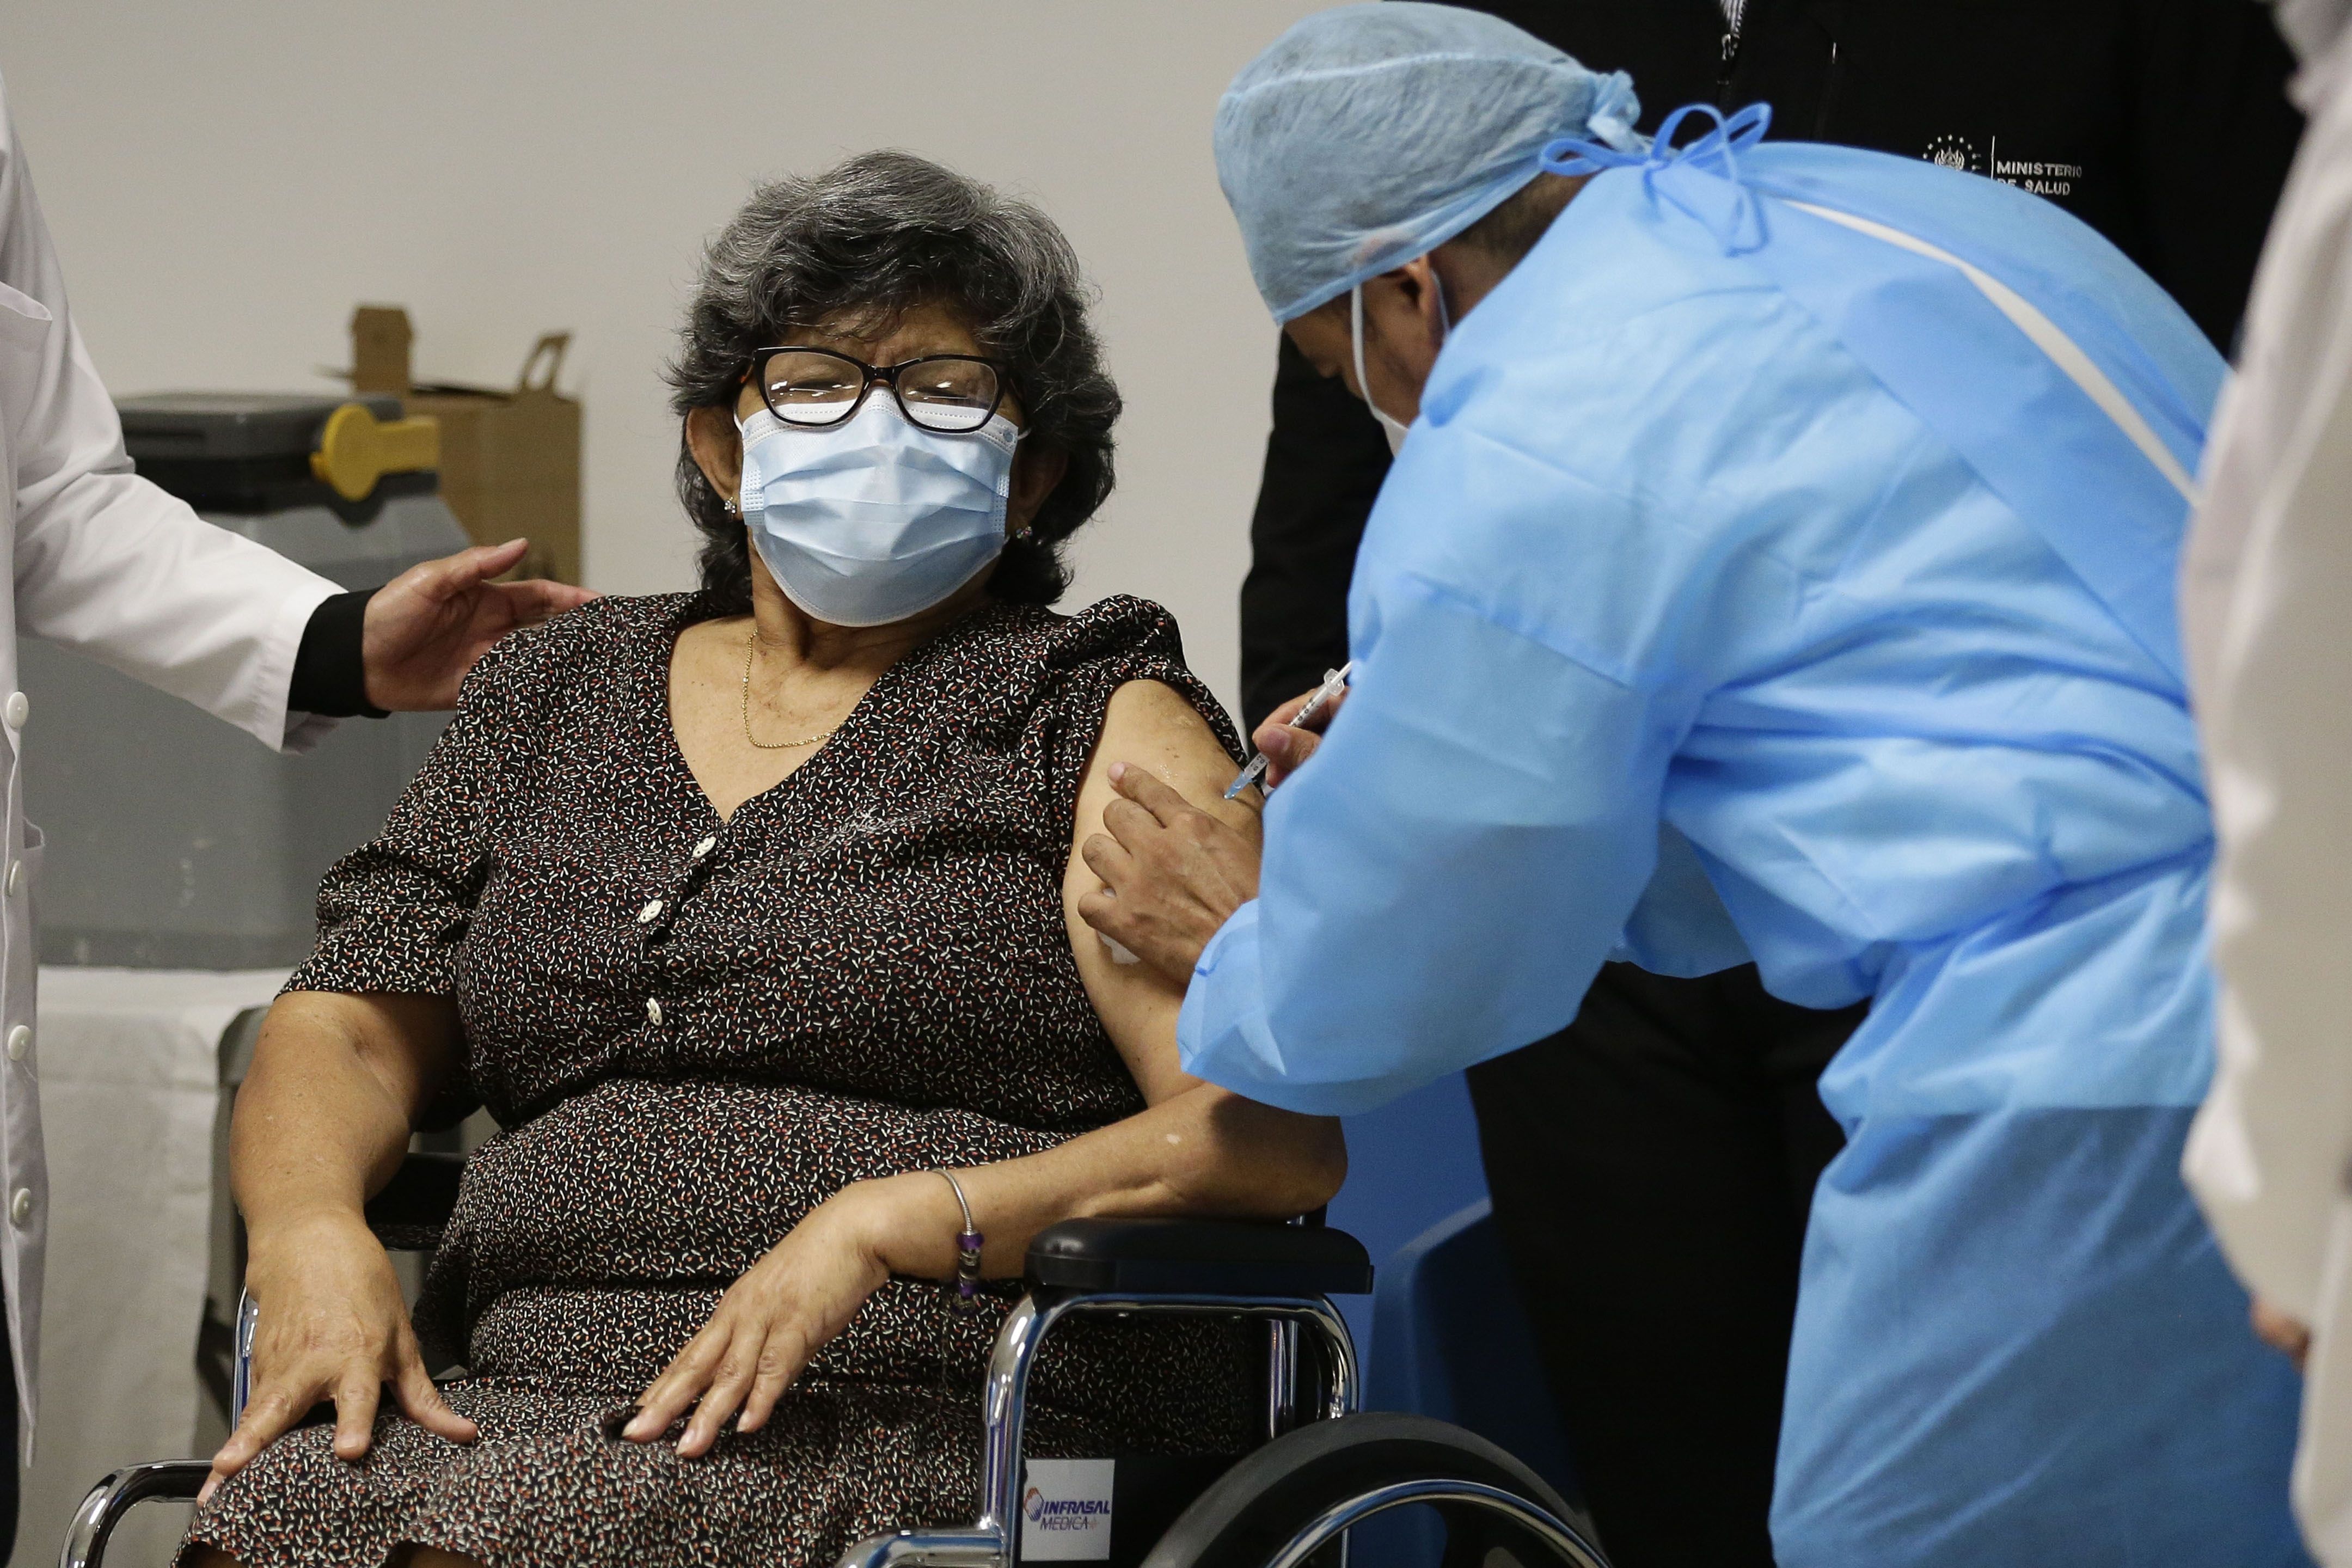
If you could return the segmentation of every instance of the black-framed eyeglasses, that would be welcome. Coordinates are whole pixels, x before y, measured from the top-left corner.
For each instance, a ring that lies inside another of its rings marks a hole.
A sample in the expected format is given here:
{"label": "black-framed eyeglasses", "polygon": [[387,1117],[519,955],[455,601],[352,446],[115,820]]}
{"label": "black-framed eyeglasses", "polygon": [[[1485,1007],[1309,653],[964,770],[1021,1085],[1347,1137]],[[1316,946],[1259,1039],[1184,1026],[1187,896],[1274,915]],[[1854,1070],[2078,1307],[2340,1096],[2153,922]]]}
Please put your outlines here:
{"label": "black-framed eyeglasses", "polygon": [[770,412],[786,425],[807,428],[836,426],[856,416],[877,384],[887,385],[910,424],[938,433],[971,433],[985,426],[1003,403],[1008,374],[1000,363],[975,355],[927,355],[881,368],[831,350],[789,345],[760,349],[753,353],[750,374]]}

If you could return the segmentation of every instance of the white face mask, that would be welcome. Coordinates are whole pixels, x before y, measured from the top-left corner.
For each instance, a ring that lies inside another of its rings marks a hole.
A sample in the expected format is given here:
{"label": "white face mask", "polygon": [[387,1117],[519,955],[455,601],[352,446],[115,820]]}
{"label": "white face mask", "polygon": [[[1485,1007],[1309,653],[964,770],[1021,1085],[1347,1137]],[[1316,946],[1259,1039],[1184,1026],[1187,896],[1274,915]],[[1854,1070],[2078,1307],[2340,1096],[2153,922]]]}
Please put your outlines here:
{"label": "white face mask", "polygon": [[945,601],[993,562],[1003,548],[1011,470],[1021,431],[1000,414],[971,434],[928,432],[909,423],[888,394],[877,390],[854,417],[839,426],[812,429],[785,425],[764,406],[739,423],[744,450],[740,506],[759,552],[784,595],[805,612],[833,625],[864,626],[899,621]]}
{"label": "white face mask", "polygon": [[[1400,453],[1409,429],[1407,425],[1386,413],[1372,398],[1366,372],[1363,323],[1362,287],[1360,283],[1351,291],[1351,340],[1358,385],[1367,405],[1381,427],[1393,458]],[[1437,283],[1437,300],[1441,322],[1441,342],[1450,335],[1450,313],[1446,309],[1442,282]]]}

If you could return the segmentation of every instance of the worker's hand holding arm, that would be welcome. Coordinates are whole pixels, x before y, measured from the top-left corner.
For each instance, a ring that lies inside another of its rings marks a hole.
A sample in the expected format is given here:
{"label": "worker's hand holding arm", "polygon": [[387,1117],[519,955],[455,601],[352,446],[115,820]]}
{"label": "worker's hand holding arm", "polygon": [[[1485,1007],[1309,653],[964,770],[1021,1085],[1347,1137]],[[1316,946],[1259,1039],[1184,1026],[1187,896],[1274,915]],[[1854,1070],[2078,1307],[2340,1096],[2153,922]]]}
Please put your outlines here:
{"label": "worker's hand holding arm", "polygon": [[1181,987],[1188,981],[1206,944],[1234,910],[1256,896],[1259,859],[1257,839],[1187,800],[1144,767],[1118,762],[1108,773],[1118,797],[1104,812],[1105,832],[1090,836],[1081,847],[1081,858],[1105,886],[1078,899],[1077,910],[1089,925]]}
{"label": "worker's hand holding arm", "polygon": [[[1089,837],[1081,847],[1082,858],[1105,886],[1078,900],[1079,912],[1092,927],[1181,986],[1187,982],[1209,941],[1236,910],[1257,895],[1259,841],[1192,803],[1146,769],[1118,762],[1108,773],[1119,797],[1104,814],[1105,832]],[[1346,700],[1343,687],[1317,711],[1310,729],[1289,727],[1316,694],[1305,692],[1277,706],[1253,735],[1253,743],[1268,757],[1267,789],[1278,784],[1312,755],[1322,730]],[[1239,797],[1254,805],[1260,797],[1254,788]]]}

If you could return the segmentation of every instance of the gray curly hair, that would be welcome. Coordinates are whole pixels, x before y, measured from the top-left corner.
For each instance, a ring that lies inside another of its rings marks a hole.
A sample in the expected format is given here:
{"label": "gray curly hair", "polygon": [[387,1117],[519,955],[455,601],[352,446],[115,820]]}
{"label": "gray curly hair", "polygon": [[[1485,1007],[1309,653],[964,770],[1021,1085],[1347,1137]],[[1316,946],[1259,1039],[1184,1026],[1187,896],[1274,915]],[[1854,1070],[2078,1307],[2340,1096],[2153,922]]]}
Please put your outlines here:
{"label": "gray curly hair", "polygon": [[[999,599],[1050,605],[1068,588],[1063,542],[1097,511],[1113,487],[1113,428],[1122,405],[1087,312],[1091,295],[1066,237],[1039,209],[910,153],[885,151],[857,155],[818,175],[765,184],[705,250],[702,271],[667,377],[680,420],[700,406],[733,409],[752,353],[840,313],[881,320],[917,305],[940,304],[960,313],[986,352],[1005,361],[1028,420],[1024,444],[1063,454],[1067,468],[1024,533],[1008,542],[987,585]],[[704,589],[737,614],[751,606],[751,562],[744,526],[705,478],[683,439],[676,476],[682,504],[705,537],[699,561]]]}

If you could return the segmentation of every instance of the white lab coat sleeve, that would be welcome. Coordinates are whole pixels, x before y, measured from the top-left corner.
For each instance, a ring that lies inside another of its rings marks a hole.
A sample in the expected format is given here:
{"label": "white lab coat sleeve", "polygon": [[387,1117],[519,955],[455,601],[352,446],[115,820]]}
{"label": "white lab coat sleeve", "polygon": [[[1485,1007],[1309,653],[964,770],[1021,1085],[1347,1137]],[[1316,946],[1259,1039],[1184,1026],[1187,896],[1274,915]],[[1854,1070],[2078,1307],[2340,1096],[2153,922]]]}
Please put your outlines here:
{"label": "white lab coat sleeve", "polygon": [[2328,1242],[2352,1168],[2352,642],[2344,619],[2352,596],[2352,34],[2312,73],[2336,83],[2314,117],[2275,220],[2251,307],[2244,364],[2226,396],[2208,467],[2209,502],[2198,520],[2184,583],[2186,608],[2204,630],[2191,645],[2219,845],[2210,921],[2221,985],[2219,1070],[2187,1150],[2186,1171],[2232,1263],[2254,1292],[2308,1322],[2319,1314]]}
{"label": "white lab coat sleeve", "polygon": [[14,486],[14,592],[18,629],[78,650],[220,716],[275,748],[316,738],[320,721],[286,710],[294,658],[310,616],[339,586],[258,544],[201,521],[189,507],[132,474],[115,411],[70,319],[58,261],[0,89],[0,395]]}
{"label": "white lab coat sleeve", "polygon": [[1307,1113],[1349,1114],[1557,1030],[1572,1018],[1601,960],[1617,943],[1656,860],[1659,792],[1675,729],[1661,724],[1650,699],[1536,638],[1505,627],[1442,585],[1401,579],[1380,590],[1376,635],[1323,748],[1270,802],[1260,895],[1223,928],[1202,956],[1179,1022],[1185,1068],[1251,1098]]}

